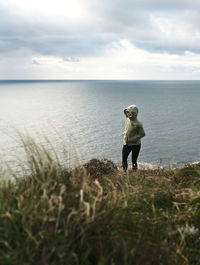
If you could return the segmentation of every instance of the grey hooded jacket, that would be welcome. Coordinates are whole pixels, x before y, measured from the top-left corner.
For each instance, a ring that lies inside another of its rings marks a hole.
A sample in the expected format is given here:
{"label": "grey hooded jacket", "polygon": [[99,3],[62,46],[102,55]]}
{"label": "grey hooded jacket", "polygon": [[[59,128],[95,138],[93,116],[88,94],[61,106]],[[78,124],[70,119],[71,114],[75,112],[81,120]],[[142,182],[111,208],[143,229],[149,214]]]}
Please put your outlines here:
{"label": "grey hooded jacket", "polygon": [[129,112],[131,113],[131,117],[126,119],[125,124],[125,128],[123,133],[124,139],[124,145],[131,145],[129,146],[135,145],[139,145],[141,144],[141,140],[140,139],[145,136],[145,132],[143,126],[143,124],[137,119],[138,111],[138,107],[137,109],[136,105],[130,105],[129,107],[125,108],[124,112],[128,111]]}

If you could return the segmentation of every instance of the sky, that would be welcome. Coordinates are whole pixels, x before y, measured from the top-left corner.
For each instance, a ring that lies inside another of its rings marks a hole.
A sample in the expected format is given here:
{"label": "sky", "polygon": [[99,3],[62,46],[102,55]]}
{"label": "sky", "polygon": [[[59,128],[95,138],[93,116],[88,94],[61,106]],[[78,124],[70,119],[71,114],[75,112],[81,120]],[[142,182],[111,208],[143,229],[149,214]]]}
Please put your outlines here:
{"label": "sky", "polygon": [[91,79],[152,80],[200,80],[200,0],[194,0],[73,0],[0,0],[0,80],[31,79]]}

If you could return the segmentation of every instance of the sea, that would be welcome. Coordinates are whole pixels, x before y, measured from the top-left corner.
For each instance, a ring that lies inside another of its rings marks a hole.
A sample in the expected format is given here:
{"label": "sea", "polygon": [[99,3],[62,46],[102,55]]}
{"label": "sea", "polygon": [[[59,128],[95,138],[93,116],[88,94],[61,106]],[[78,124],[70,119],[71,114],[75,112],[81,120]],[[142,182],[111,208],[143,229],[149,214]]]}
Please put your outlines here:
{"label": "sea", "polygon": [[0,81],[0,158],[1,162],[13,161],[14,157],[19,156],[21,160],[26,158],[21,156],[19,134],[27,134],[36,138],[40,143],[44,143],[48,138],[58,153],[62,151],[61,145],[66,145],[70,153],[76,154],[77,161],[83,163],[93,158],[105,158],[111,160],[119,166],[121,163],[121,153],[123,142],[123,132],[125,119],[124,108],[133,104],[138,106],[139,110],[138,118],[143,124],[146,134],[142,141],[142,145],[138,161],[155,165],[177,167],[187,163],[192,163],[200,160],[200,81],[107,81],[83,80],[76,81],[72,80],[64,81],[49,80],[41,81],[18,81]]}

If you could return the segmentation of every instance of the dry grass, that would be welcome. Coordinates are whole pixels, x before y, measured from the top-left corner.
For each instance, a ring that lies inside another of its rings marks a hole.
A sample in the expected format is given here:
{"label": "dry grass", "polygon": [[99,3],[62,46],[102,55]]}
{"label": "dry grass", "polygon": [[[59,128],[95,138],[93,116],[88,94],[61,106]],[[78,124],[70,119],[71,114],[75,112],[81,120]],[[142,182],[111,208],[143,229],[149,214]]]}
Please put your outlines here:
{"label": "dry grass", "polygon": [[30,139],[23,140],[27,158],[26,164],[21,167],[25,169],[25,176],[15,175],[15,181],[1,181],[0,192],[0,264],[5,265],[28,265],[32,264],[101,265],[107,264],[118,265],[174,265],[178,264],[185,265],[200,264],[200,165],[186,166],[180,169],[167,171],[160,169],[125,173],[117,171],[116,167],[111,161],[94,159],[83,165],[72,170],[63,167],[56,156],[52,156],[44,147],[39,146]]}

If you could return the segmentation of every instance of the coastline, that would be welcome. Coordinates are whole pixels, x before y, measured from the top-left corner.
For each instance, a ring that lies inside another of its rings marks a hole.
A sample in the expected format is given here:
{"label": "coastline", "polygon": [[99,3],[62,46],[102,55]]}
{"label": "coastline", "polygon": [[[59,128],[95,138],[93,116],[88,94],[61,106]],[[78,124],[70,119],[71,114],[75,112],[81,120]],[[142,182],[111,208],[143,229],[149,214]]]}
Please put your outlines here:
{"label": "coastline", "polygon": [[[198,165],[200,162],[200,161],[195,161],[197,162],[188,163],[178,166],[162,165],[158,165],[145,162],[138,162],[138,170],[155,170],[162,169],[166,170],[177,169],[183,168],[188,165]],[[130,163],[128,166],[128,170],[132,170],[132,167]],[[117,166],[120,171],[122,171],[122,167],[123,166],[119,165]]]}

